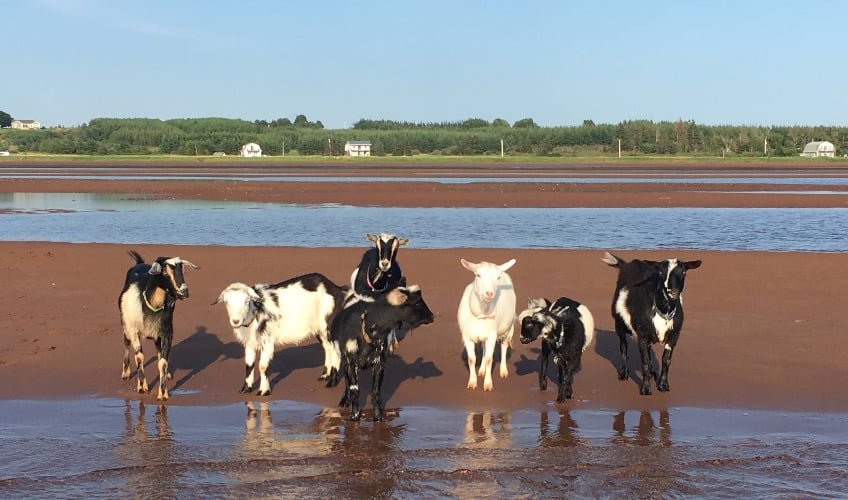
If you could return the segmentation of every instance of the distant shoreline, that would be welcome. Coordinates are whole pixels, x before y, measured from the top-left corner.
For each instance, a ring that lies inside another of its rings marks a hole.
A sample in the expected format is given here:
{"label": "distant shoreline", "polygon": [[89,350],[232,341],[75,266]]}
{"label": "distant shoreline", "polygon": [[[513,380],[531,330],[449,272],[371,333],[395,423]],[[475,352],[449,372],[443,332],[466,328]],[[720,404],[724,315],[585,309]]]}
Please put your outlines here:
{"label": "distant shoreline", "polygon": [[513,165],[542,166],[573,165],[648,166],[652,165],[667,166],[673,165],[686,166],[708,165],[713,166],[752,166],[756,165],[808,167],[839,166],[848,166],[848,158],[756,157],[674,156],[599,156],[550,157],[542,156],[507,156],[503,157],[488,155],[466,156],[418,155],[412,156],[374,156],[364,157],[299,155],[295,156],[267,156],[259,158],[243,158],[236,156],[130,155],[67,155],[13,154],[6,157],[0,157],[0,166],[57,165],[154,165],[161,166],[184,165],[265,167],[298,165],[313,166],[353,165],[365,166],[436,165],[440,166],[463,165]]}

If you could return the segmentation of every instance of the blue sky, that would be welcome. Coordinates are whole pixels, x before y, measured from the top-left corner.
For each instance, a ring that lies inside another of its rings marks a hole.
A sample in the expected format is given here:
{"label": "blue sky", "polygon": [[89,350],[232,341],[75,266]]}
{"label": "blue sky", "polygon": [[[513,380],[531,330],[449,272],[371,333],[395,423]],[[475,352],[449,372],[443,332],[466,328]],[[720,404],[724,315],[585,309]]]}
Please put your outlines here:
{"label": "blue sky", "polygon": [[531,118],[541,126],[577,126],[587,119],[603,124],[638,119],[658,121],[690,120],[707,125],[847,125],[848,108],[848,2],[842,0],[793,2],[761,1],[472,1],[334,1],[8,0],[1,5],[4,46],[0,75],[0,109],[19,119],[35,119],[47,126],[76,126],[98,117],[194,118],[211,117],[272,120],[303,115],[332,129],[344,128],[363,118],[418,122],[460,121],[469,118],[517,120]]}

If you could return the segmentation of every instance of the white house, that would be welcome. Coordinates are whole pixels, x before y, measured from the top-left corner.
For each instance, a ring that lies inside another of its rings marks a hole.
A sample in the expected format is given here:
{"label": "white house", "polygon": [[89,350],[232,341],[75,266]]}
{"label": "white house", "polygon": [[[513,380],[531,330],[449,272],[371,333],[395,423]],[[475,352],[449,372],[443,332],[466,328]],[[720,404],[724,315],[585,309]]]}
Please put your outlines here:
{"label": "white house", "polygon": [[349,156],[370,156],[371,144],[369,141],[347,141],[344,148],[345,154]]}
{"label": "white house", "polygon": [[254,143],[247,143],[241,148],[240,152],[240,156],[245,157],[262,157],[262,149],[258,144]]}
{"label": "white house", "polygon": [[25,130],[30,129],[34,129],[36,130],[41,128],[41,124],[34,120],[13,120],[11,123],[11,128],[16,129],[23,129]]}
{"label": "white house", "polygon": [[835,157],[835,147],[830,141],[814,141],[807,144],[800,156],[805,157]]}

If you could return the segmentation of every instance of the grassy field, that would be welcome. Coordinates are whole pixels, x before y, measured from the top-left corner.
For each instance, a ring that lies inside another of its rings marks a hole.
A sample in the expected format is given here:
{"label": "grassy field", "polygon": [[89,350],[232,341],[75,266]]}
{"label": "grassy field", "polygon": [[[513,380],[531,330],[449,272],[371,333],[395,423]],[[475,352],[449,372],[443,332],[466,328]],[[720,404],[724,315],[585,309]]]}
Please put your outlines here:
{"label": "grassy field", "polygon": [[446,165],[467,164],[547,164],[551,165],[562,164],[708,164],[713,165],[730,164],[787,164],[792,165],[833,164],[839,165],[848,164],[847,158],[758,157],[668,156],[602,156],[562,157],[514,156],[449,156],[435,155],[358,157],[336,156],[267,156],[260,158],[243,158],[236,156],[217,157],[207,156],[160,155],[68,155],[17,154],[0,158],[0,164],[78,163],[161,164],[248,165],[255,166],[322,164],[378,165],[383,164],[442,164]]}

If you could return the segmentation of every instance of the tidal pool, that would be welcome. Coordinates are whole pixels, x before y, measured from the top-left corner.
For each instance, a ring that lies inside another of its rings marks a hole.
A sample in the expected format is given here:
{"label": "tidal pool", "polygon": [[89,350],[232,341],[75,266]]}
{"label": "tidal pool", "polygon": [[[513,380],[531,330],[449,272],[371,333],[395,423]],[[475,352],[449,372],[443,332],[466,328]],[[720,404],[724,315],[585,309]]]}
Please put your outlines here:
{"label": "tidal pool", "polygon": [[566,249],[675,249],[840,252],[848,251],[848,208],[435,208],[359,207],[331,204],[302,205],[267,203],[185,200],[158,200],[124,195],[28,193],[0,194],[0,241],[47,241],[85,243],[329,247],[359,247],[364,232],[389,232],[411,238],[417,248],[543,248]]}

